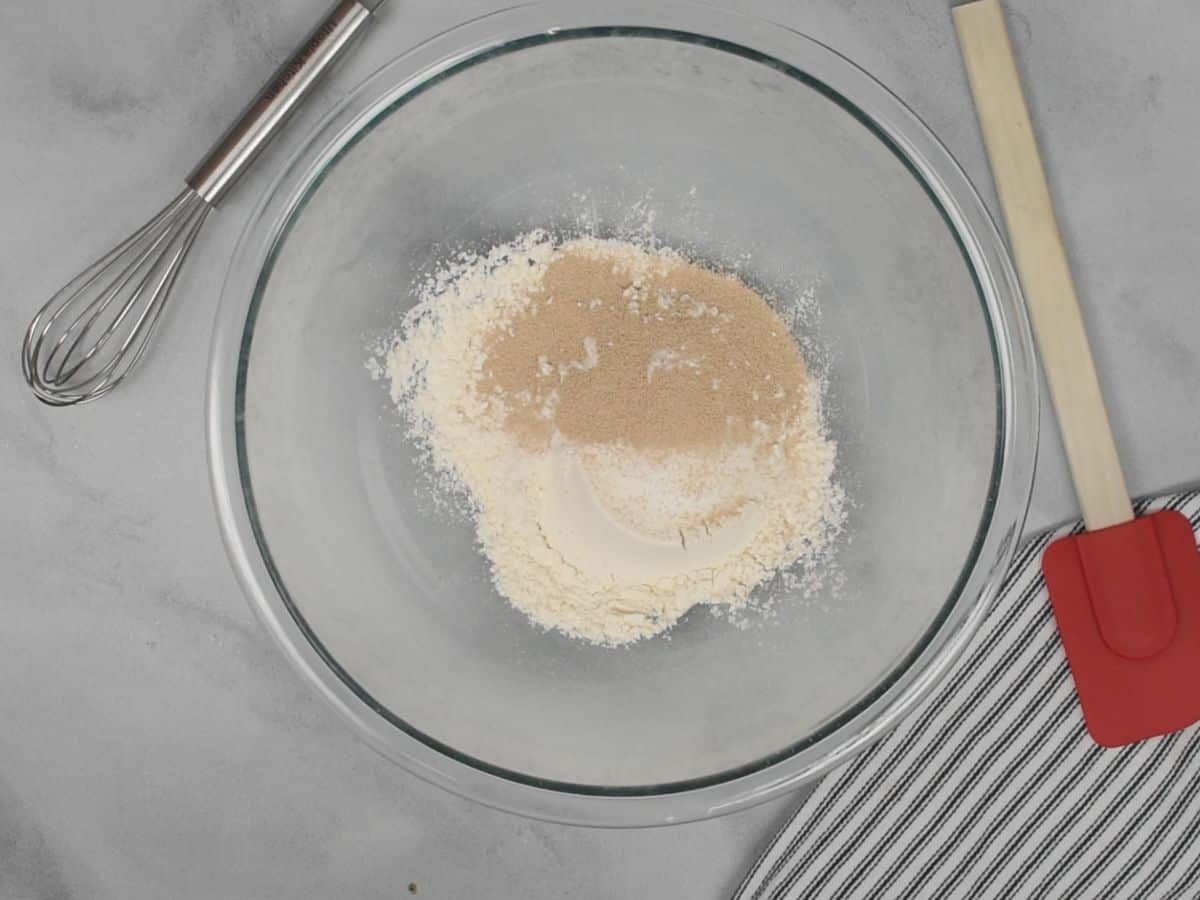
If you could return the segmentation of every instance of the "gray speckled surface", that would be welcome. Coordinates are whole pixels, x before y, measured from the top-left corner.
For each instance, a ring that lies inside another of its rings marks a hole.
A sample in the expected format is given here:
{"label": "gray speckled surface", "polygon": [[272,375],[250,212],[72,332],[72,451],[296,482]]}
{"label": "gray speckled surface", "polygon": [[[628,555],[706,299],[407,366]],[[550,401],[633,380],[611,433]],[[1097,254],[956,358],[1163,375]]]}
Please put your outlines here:
{"label": "gray speckled surface", "polygon": [[[0,648],[0,898],[139,898],[401,897],[411,880],[426,897],[720,897],[728,894],[749,860],[796,802],[789,799],[708,823],[648,831],[606,832],[546,825],[491,811],[421,783],[367,750],[299,681],[253,620],[224,558],[208,495],[201,416],[209,330],[224,268],[251,202],[301,132],[364,75],[411,43],[496,5],[494,0],[394,1],[374,35],[323,90],[287,136],[212,221],[178,287],[177,302],[144,375],[100,404],[71,411],[41,409],[19,382],[16,354],[20,333],[36,304],[73,271],[168,199],[195,158],[321,11],[326,0],[131,0],[117,5],[64,1],[0,6],[0,336],[8,347],[0,398]],[[1200,479],[1200,307],[1194,295],[1200,236],[1194,157],[1200,130],[1194,107],[1200,76],[1189,37],[1200,29],[1200,7],[1190,0],[1166,0],[1136,17],[1118,0],[1073,5],[1010,0],[1012,26],[1132,490],[1141,494]],[[884,80],[932,126],[990,198],[990,184],[945,0],[749,0],[741,6],[824,40]],[[1072,516],[1075,509],[1053,423],[1043,414],[1045,432],[1031,526]]]}

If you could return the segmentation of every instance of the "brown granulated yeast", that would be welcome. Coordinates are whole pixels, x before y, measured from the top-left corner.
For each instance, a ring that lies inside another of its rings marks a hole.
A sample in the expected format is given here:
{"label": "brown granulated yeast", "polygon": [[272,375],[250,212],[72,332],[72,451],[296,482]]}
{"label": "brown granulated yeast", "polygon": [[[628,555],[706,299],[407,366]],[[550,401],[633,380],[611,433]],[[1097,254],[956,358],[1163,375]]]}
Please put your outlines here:
{"label": "brown granulated yeast", "polygon": [[578,444],[624,445],[651,453],[702,449],[750,440],[757,433],[778,435],[797,419],[805,402],[807,374],[801,355],[783,322],[762,297],[731,275],[714,272],[676,256],[653,254],[627,244],[594,241],[568,243],[555,255],[525,308],[485,337],[485,362],[476,390],[500,403],[506,427],[528,446],[546,446],[555,431]]}

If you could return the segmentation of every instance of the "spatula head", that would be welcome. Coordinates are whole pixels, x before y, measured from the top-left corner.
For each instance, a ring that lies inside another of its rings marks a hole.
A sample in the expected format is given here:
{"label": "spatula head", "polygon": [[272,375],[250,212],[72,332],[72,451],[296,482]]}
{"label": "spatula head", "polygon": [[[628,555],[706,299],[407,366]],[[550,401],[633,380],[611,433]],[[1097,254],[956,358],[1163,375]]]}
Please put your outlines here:
{"label": "spatula head", "polygon": [[1115,526],[1060,539],[1050,545],[1043,557],[1043,569],[1054,612],[1089,731],[1096,742],[1110,748],[1182,729],[1200,720],[1200,553],[1189,521],[1176,511],[1162,511]]}

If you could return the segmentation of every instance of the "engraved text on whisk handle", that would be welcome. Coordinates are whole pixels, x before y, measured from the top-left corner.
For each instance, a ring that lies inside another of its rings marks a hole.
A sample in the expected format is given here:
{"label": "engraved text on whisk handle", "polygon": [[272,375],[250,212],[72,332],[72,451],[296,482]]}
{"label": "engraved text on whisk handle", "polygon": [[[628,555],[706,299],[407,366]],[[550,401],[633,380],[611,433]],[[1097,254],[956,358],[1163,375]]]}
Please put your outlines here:
{"label": "engraved text on whisk handle", "polygon": [[281,66],[232,127],[225,133],[188,177],[187,182],[208,204],[215,205],[279,130],[300,102],[349,47],[353,39],[370,20],[371,12],[358,0],[339,0],[336,6],[308,37],[297,52]]}

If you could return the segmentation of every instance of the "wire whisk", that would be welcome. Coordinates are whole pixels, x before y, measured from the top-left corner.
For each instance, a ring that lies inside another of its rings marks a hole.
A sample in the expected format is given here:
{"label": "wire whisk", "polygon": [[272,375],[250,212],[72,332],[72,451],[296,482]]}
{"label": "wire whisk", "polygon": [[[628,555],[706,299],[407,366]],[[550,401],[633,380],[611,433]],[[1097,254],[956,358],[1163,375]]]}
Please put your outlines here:
{"label": "wire whisk", "polygon": [[383,0],[339,0],[331,12],[307,38],[298,51],[280,68],[231,129],[217,143],[187,179],[187,187],[170,204],[126,240],[88,267],[60,290],[36,313],[25,334],[22,350],[22,371],[36,398],[52,406],[67,406],[94,400],[110,392],[126,378],[146,353],[181,269],[204,224],[219,200],[254,160],[320,78],[331,68],[366,24]]}
{"label": "wire whisk", "polygon": [[22,356],[23,375],[38,398],[49,405],[62,406],[99,398],[117,386],[145,353],[178,273],[212,207],[190,186],[156,217],[58,291],[33,318],[26,333]]}

